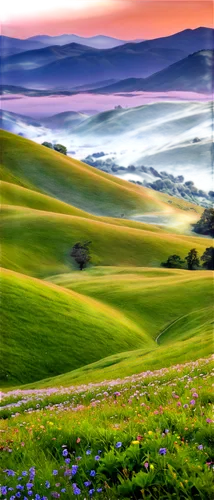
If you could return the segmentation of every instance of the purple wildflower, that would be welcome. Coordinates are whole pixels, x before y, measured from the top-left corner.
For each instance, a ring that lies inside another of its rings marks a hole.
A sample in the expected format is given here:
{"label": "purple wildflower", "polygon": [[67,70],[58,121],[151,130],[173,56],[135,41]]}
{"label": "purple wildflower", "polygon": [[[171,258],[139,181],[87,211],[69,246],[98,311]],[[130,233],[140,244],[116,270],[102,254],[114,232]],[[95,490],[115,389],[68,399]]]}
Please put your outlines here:
{"label": "purple wildflower", "polygon": [[53,470],[52,474],[55,476],[58,475],[58,470]]}
{"label": "purple wildflower", "polygon": [[74,495],[80,495],[81,494],[81,490],[75,485],[73,488],[73,491]]}
{"label": "purple wildflower", "polygon": [[48,490],[50,487],[50,482],[48,481],[45,482],[45,486]]}
{"label": "purple wildflower", "polygon": [[99,493],[103,492],[102,491],[102,488],[98,488],[97,491]]}
{"label": "purple wildflower", "polygon": [[78,470],[78,466],[76,465],[72,465],[72,470],[71,468],[72,475],[75,475],[76,474]]}
{"label": "purple wildflower", "polygon": [[199,451],[200,450],[203,450],[203,445],[202,444],[198,446]]}
{"label": "purple wildflower", "polygon": [[70,458],[66,458],[65,461],[66,464],[68,464],[72,461],[71,460]]}
{"label": "purple wildflower", "polygon": [[85,481],[84,484],[87,488],[88,487],[91,485],[91,481]]}
{"label": "purple wildflower", "polygon": [[33,486],[33,483],[27,483],[26,486],[26,488],[30,490],[32,487],[33,489],[34,484]]}
{"label": "purple wildflower", "polygon": [[192,405],[195,405],[195,400],[194,399],[190,401],[191,406]]}
{"label": "purple wildflower", "polygon": [[117,449],[121,448],[122,444],[122,442],[117,442],[115,446]]}
{"label": "purple wildflower", "polygon": [[91,454],[91,450],[87,450],[86,453],[86,455],[90,455]]}
{"label": "purple wildflower", "polygon": [[165,448],[160,448],[159,450],[159,454],[162,455],[166,455],[167,451],[167,449]]}
{"label": "purple wildflower", "polygon": [[90,476],[93,477],[97,476],[96,475],[96,471],[95,470],[91,470],[90,472]]}
{"label": "purple wildflower", "polygon": [[66,449],[64,449],[62,453],[63,458],[64,457],[67,457],[68,455],[68,450]]}
{"label": "purple wildflower", "polygon": [[95,489],[90,489],[89,491],[89,495],[91,495],[92,496],[95,491]]}
{"label": "purple wildflower", "polygon": [[100,456],[98,454],[96,457],[95,455],[95,460],[98,461],[100,460]]}
{"label": "purple wildflower", "polygon": [[3,495],[7,495],[7,486],[2,486],[1,489],[1,494]]}

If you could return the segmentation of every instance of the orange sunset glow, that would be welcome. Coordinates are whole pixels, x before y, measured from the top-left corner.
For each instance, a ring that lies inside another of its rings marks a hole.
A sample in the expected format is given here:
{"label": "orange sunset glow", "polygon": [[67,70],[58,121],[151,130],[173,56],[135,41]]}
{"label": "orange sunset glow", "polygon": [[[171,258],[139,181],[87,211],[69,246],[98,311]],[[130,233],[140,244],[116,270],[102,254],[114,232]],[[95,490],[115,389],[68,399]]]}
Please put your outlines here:
{"label": "orange sunset glow", "polygon": [[10,36],[24,38],[38,34],[58,35],[64,33],[73,33],[83,36],[92,36],[98,34],[103,34],[123,39],[129,39],[144,38],[148,39],[168,35],[189,28],[193,29],[202,26],[213,27],[213,1],[185,0],[60,0],[46,0],[48,1],[38,0],[33,5],[30,1],[27,6],[25,0],[20,0],[16,3],[12,0],[8,0],[3,7],[2,18],[2,34]]}

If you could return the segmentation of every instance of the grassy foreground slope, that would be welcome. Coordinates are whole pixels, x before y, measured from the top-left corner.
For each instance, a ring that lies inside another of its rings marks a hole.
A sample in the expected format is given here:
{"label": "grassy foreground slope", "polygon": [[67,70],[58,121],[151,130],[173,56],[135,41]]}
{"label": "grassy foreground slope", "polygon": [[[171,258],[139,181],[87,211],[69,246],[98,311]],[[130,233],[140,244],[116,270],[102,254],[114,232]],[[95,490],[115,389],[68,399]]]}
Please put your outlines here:
{"label": "grassy foreground slope", "polygon": [[147,345],[153,346],[153,340],[144,333],[142,328],[130,320],[120,311],[78,294],[53,285],[2,269],[1,274],[2,305],[1,326],[1,380],[12,384],[25,383],[68,371],[102,358],[108,353],[115,353]]}
{"label": "grassy foreground slope", "polygon": [[178,254],[184,257],[192,247],[196,247],[201,256],[206,247],[210,245],[210,240],[205,238],[193,237],[171,234],[160,231],[155,232],[110,224],[73,216],[7,206],[3,213],[2,220],[2,233],[3,237],[2,252],[2,266],[19,272],[39,277],[46,277],[50,275],[70,272],[74,265],[70,257],[71,248],[76,241],[91,240],[92,265],[119,266],[160,266],[161,262],[167,258],[169,254]]}

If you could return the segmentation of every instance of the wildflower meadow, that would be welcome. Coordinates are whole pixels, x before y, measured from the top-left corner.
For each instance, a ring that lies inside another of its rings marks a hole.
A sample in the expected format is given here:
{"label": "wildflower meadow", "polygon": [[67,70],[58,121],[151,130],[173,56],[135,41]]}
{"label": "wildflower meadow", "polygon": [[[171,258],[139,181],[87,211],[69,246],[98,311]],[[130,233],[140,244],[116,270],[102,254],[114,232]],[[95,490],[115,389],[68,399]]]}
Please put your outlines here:
{"label": "wildflower meadow", "polygon": [[210,358],[178,365],[168,369],[145,372],[135,376],[90,385],[34,390],[15,390],[2,394],[1,417],[1,499],[6,500],[26,499],[39,500],[49,500],[56,498],[67,500],[72,498],[89,499],[139,499],[143,498],[208,499],[213,498],[214,492],[212,481],[214,458],[213,454],[212,413],[212,373],[213,363]]}

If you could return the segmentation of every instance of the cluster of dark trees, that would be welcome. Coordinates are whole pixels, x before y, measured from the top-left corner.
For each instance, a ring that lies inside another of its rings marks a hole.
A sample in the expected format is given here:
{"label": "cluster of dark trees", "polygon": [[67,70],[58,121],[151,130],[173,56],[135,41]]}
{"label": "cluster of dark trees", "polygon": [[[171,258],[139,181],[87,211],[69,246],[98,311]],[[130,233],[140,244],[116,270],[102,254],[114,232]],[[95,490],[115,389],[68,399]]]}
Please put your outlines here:
{"label": "cluster of dark trees", "polygon": [[182,175],[174,175],[164,170],[160,172],[152,167],[146,167],[142,164],[139,168],[132,164],[126,168],[118,164],[115,156],[103,159],[104,154],[102,150],[100,153],[95,153],[92,155],[88,155],[83,161],[87,164],[113,174],[116,175],[133,174],[139,178],[131,178],[127,179],[131,182],[134,182],[141,185],[179,198],[196,203],[205,207],[209,207],[214,204],[214,191],[212,190],[207,192],[202,189],[197,189],[193,181],[189,180],[185,181],[185,177]]}
{"label": "cluster of dark trees", "polygon": [[52,149],[65,155],[67,155],[67,149],[64,145],[58,144],[53,144],[49,142],[46,142],[46,141],[42,143],[42,145],[48,148]]}
{"label": "cluster of dark trees", "polygon": [[185,268],[185,263],[187,266],[188,270],[195,270],[199,268],[200,268],[200,259],[202,262],[202,267],[208,270],[213,270],[214,268],[214,247],[210,247],[205,250],[204,254],[200,258],[196,249],[191,249],[188,254],[185,258],[185,260],[182,260],[180,256],[175,254],[168,257],[167,261],[162,263],[161,265],[166,268]]}
{"label": "cluster of dark trees", "polygon": [[212,208],[207,208],[209,209],[205,209],[200,219],[194,226],[194,232],[198,233],[199,234],[208,235],[212,237],[214,237],[214,209]]}

